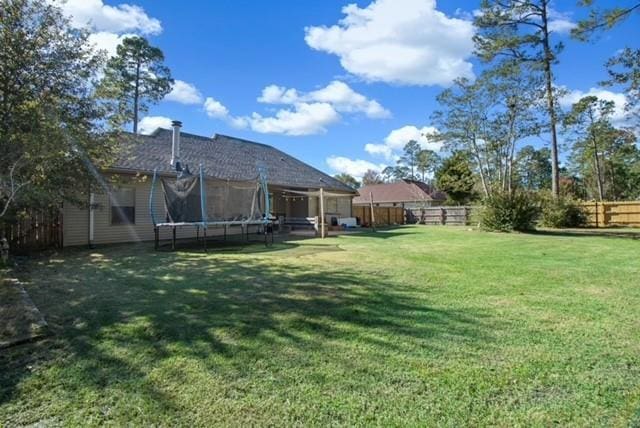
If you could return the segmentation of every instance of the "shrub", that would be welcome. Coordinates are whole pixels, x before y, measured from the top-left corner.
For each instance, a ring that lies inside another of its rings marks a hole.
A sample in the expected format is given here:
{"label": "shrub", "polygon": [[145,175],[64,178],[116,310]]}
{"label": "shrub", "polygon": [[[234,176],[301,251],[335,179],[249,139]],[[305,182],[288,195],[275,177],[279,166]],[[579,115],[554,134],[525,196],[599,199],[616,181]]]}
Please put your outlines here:
{"label": "shrub", "polygon": [[512,192],[495,192],[489,197],[485,199],[480,217],[480,224],[482,228],[486,230],[507,232],[514,231],[526,231],[535,229],[535,225],[540,213],[540,210],[538,198],[532,193],[521,191],[516,191]]}
{"label": "shrub", "polygon": [[546,195],[542,200],[542,207],[540,221],[540,225],[544,227],[555,228],[565,228],[580,227],[585,225],[587,221],[587,217],[585,212],[581,205],[575,199],[568,197],[564,197],[554,198],[550,195]]}

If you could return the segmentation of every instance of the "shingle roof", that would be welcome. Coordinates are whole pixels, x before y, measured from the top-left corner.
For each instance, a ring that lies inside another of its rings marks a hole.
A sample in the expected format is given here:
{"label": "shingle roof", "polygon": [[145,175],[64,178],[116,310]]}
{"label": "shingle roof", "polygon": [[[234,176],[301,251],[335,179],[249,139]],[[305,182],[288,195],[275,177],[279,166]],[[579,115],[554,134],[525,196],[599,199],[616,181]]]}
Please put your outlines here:
{"label": "shingle roof", "polygon": [[[266,168],[268,184],[299,188],[323,188],[336,191],[355,193],[355,190],[332,177],[271,146],[224,135],[217,134],[212,138],[181,132],[180,159],[183,166],[188,165],[192,172],[197,172],[201,163],[206,176],[231,180],[248,180],[256,177],[258,164]],[[114,169],[150,172],[157,168],[159,174],[169,174],[173,172],[170,165],[172,137],[172,131],[165,129],[157,129],[153,134],[146,136],[128,134],[123,145],[121,154],[113,165]]]}
{"label": "shingle roof", "polygon": [[374,203],[390,203],[417,202],[437,200],[443,200],[447,197],[441,192],[432,192],[428,185],[421,182],[410,180],[402,180],[397,182],[371,185],[365,186],[358,190],[359,194],[353,200],[353,204],[366,204],[370,203],[370,193],[373,197]]}

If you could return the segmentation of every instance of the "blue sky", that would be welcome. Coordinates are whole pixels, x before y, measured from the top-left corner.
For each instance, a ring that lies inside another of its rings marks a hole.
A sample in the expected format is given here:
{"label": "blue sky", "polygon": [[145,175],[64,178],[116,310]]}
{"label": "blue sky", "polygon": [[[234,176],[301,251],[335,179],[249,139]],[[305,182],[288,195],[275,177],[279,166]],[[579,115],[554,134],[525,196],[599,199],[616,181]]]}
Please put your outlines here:
{"label": "blue sky", "polygon": [[[128,34],[141,34],[163,50],[174,78],[179,81],[173,94],[151,109],[143,121],[144,129],[166,124],[171,119],[182,119],[184,131],[207,136],[222,133],[273,145],[328,173],[348,172],[359,177],[367,167],[381,167],[392,162],[402,142],[430,128],[429,116],[437,107],[435,97],[456,75],[476,75],[482,68],[472,56],[470,15],[480,2],[417,0],[340,1],[320,0],[311,1],[283,0],[268,2],[243,0],[174,2],[146,0],[69,0],[63,7],[78,26],[88,25],[97,46],[112,51],[120,38]],[[557,83],[569,91],[565,105],[590,92],[623,103],[625,98],[613,88],[599,89],[596,83],[605,77],[604,62],[618,50],[638,40],[638,16],[634,17],[591,43],[579,43],[568,39],[567,32],[573,22],[584,15],[585,10],[576,7],[576,0],[554,2],[556,38],[566,45],[556,69]],[[612,6],[610,1],[598,1],[600,7]],[[424,147],[436,148],[424,138]]]}

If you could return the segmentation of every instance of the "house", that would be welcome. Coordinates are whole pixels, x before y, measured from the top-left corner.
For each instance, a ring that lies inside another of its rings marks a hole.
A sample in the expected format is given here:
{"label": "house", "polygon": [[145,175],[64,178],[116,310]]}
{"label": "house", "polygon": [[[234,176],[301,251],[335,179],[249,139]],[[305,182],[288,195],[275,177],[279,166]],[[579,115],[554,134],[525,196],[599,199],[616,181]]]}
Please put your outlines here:
{"label": "house", "polygon": [[417,209],[440,205],[446,200],[446,196],[443,192],[435,191],[427,184],[419,181],[405,179],[395,182],[370,185],[364,186],[358,190],[359,195],[353,199],[353,205],[356,206],[370,205],[372,197],[374,206],[389,207],[401,207],[405,209]]}
{"label": "house", "polygon": [[[88,208],[65,203],[63,210],[63,246],[116,243],[154,240],[154,228],[149,207],[152,177],[155,169],[160,177],[176,178],[175,166],[177,162],[197,172],[202,167],[205,179],[240,180],[256,179],[258,165],[265,169],[273,215],[280,217],[313,217],[319,215],[319,202],[317,197],[303,195],[321,188],[333,196],[325,198],[324,210],[327,215],[350,217],[355,190],[326,174],[271,146],[220,134],[208,137],[181,132],[181,122],[174,121],[172,130],[158,129],[149,136],[126,134],[118,158],[111,167],[100,172],[103,178],[103,189],[95,189],[87,196]],[[165,211],[162,190],[156,185],[153,196],[154,212],[162,215]],[[178,229],[178,238],[195,237],[197,232],[193,226]],[[160,239],[170,238],[170,230],[163,229]]]}

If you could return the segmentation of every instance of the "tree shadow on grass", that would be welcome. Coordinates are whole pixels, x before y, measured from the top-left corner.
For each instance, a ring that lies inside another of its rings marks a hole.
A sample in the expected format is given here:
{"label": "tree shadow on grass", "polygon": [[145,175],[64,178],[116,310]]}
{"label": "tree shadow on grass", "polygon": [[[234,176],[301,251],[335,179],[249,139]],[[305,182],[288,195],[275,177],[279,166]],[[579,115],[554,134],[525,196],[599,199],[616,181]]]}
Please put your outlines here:
{"label": "tree shadow on grass", "polygon": [[112,389],[145,397],[158,406],[158,412],[179,412],[171,397],[147,379],[151,369],[175,357],[195,358],[205,365],[238,364],[273,358],[281,349],[290,348],[309,354],[323,352],[328,343],[350,344],[357,342],[382,356],[392,352],[413,355],[432,350],[444,352],[452,342],[482,347],[491,341],[491,330],[497,328],[493,319],[485,324],[486,313],[432,307],[422,294],[383,275],[340,270],[318,264],[296,263],[295,253],[287,264],[264,253],[239,255],[154,252],[149,244],[69,253],[62,259],[41,260],[32,270],[27,288],[49,324],[53,337],[41,343],[20,346],[0,356],[0,406],[16,398],[20,381],[60,364],[59,392],[70,397],[88,390],[98,395]]}
{"label": "tree shadow on grass", "polygon": [[590,237],[613,238],[618,238],[636,240],[640,240],[640,229],[610,228],[605,229],[540,229],[530,232],[530,234],[547,236],[570,237]]}
{"label": "tree shadow on grass", "polygon": [[365,229],[357,230],[353,232],[347,233],[341,236],[357,237],[376,238],[383,239],[387,239],[410,235],[415,235],[415,233],[407,231],[401,226],[392,226],[388,227],[379,228],[374,231],[370,229]]}

